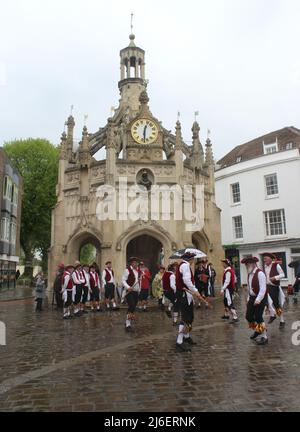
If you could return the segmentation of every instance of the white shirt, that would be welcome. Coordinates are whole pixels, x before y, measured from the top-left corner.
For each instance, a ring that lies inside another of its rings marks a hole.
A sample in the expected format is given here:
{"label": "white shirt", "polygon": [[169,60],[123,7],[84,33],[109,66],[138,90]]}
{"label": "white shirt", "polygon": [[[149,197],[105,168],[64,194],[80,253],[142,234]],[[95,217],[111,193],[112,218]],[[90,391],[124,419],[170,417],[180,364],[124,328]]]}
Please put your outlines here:
{"label": "white shirt", "polygon": [[174,273],[172,273],[170,277],[170,285],[171,287],[175,294],[176,292],[176,278]]}
{"label": "white shirt", "polygon": [[[258,275],[259,288],[259,292],[256,299],[257,303],[258,302],[262,301],[266,293],[266,288],[267,290],[266,283],[266,277],[265,275],[261,270]],[[249,288],[252,286],[252,282],[254,275],[260,270],[256,267],[249,275],[249,279],[248,286],[249,295],[254,296],[256,296],[256,295],[252,289],[253,288]]]}
{"label": "white shirt", "polygon": [[[112,269],[106,268],[107,269],[103,270],[102,275],[102,282],[104,287],[106,284],[107,283],[111,283],[115,284],[115,282],[114,277],[112,273]],[[108,282],[106,282],[106,271],[108,271],[110,275],[110,278]]]}
{"label": "white shirt", "polygon": [[[189,290],[189,291],[198,293],[198,291],[194,284],[192,283],[191,276],[191,268],[189,262],[185,261],[183,261],[183,265],[182,263],[179,270],[182,275],[183,281],[185,285]],[[186,293],[189,305],[193,300],[193,295],[187,292]]]}
{"label": "white shirt", "polygon": [[[275,280],[278,281],[279,281],[285,278],[285,275],[280,265],[278,264],[277,263],[276,269],[278,273],[278,275],[274,276]],[[271,282],[270,281],[270,272],[273,264],[268,265],[270,266],[265,265],[264,268],[267,280],[267,284],[270,285],[275,285]]]}
{"label": "white shirt", "polygon": [[222,287],[221,292],[223,294],[225,290],[229,285],[231,281],[231,273],[227,270],[230,270],[230,267],[228,267],[224,270],[224,274],[226,271],[224,283]]}
{"label": "white shirt", "polygon": [[79,285],[85,283],[85,282],[84,278],[82,274],[82,270],[75,270],[72,274],[72,276],[74,284]]}
{"label": "white shirt", "polygon": [[123,287],[127,290],[131,288],[134,290],[132,291],[138,291],[140,290],[139,281],[138,271],[131,266],[130,267],[133,272],[135,277],[135,281],[132,287],[129,286],[127,282],[129,274],[129,270],[126,268],[124,272],[122,277],[122,281]]}
{"label": "white shirt", "polygon": [[71,274],[69,273],[67,273],[64,279],[64,283],[62,287],[62,291],[65,291],[67,288],[69,281],[71,277]]}
{"label": "white shirt", "polygon": [[85,286],[87,286],[90,291],[90,273],[85,271],[84,269],[83,272],[83,273],[85,277]]}

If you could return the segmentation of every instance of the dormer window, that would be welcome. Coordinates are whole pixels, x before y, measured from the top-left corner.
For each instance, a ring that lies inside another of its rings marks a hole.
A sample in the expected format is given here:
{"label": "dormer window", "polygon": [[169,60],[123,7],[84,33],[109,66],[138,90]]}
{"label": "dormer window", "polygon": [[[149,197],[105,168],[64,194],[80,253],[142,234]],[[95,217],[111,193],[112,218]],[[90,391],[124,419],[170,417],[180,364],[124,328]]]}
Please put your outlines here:
{"label": "dormer window", "polygon": [[236,159],[236,163],[240,163],[242,159],[241,155],[240,157],[239,155]]}
{"label": "dormer window", "polygon": [[286,150],[289,150],[293,149],[293,142],[290,142],[286,144]]}
{"label": "dormer window", "polygon": [[263,143],[264,154],[266,155],[270,154],[275,153],[278,151],[278,143],[277,138],[275,143],[267,144]]}

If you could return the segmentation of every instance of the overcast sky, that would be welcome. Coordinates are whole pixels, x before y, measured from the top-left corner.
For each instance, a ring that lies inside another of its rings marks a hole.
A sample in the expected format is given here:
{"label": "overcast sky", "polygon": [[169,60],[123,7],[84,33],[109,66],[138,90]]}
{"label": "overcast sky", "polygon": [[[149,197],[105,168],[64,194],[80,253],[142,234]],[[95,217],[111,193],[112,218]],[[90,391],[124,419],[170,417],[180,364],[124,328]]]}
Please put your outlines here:
{"label": "overcast sky", "polygon": [[293,125],[300,128],[300,58],[299,53],[300,31],[300,0],[129,0],[125,1],[109,0],[0,0],[0,143],[16,138],[45,137],[57,145],[72,103],[76,125],[75,138],[80,138],[85,113],[89,115],[87,125],[90,133],[105,124],[110,114],[110,107],[118,105],[119,50],[128,45],[130,29],[130,13],[134,12],[134,30],[137,45],[146,50],[146,76],[149,80],[148,89],[152,113],[161,120],[166,128],[174,130],[177,114],[180,110],[184,139],[190,142],[194,111],[198,111],[202,142],[205,141],[207,128],[211,130],[215,154],[218,159],[235,146],[274,130]]}

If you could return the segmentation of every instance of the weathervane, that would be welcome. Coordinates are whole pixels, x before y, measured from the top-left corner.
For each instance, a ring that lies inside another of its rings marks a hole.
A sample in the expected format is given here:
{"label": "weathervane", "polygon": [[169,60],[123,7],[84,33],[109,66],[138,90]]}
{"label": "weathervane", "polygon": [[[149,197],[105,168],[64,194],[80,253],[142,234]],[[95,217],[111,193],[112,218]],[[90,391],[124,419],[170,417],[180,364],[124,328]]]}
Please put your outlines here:
{"label": "weathervane", "polygon": [[134,14],[132,12],[131,14],[131,34],[133,34],[133,18]]}
{"label": "weathervane", "polygon": [[209,128],[207,131],[207,139],[210,139],[211,131]]}
{"label": "weathervane", "polygon": [[72,117],[74,106],[75,105],[71,105],[70,110],[70,114]]}
{"label": "weathervane", "polygon": [[180,113],[178,110],[177,115],[177,121],[181,120],[180,119]]}
{"label": "weathervane", "polygon": [[84,126],[86,126],[87,120],[88,118],[88,114],[84,114]]}
{"label": "weathervane", "polygon": [[194,113],[195,119],[195,123],[197,120],[197,116],[199,115],[199,111],[195,111]]}

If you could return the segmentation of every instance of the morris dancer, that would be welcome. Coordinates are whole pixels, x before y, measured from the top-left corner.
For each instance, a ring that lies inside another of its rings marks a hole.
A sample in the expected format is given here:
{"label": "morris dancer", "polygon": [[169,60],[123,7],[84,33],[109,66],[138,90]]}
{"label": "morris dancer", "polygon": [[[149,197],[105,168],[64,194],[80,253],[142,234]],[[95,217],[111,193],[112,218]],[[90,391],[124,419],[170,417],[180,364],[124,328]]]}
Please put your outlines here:
{"label": "morris dancer", "polygon": [[203,301],[208,308],[209,305],[199,292],[195,286],[194,278],[190,264],[190,262],[195,256],[195,254],[187,252],[181,257],[182,261],[179,265],[176,272],[176,289],[178,290],[180,310],[181,312],[181,321],[179,325],[176,347],[181,351],[191,351],[191,346],[196,344],[192,339],[190,335],[194,318],[194,302],[193,297]]}
{"label": "morris dancer", "polygon": [[126,268],[123,274],[122,279],[122,283],[123,285],[128,307],[125,324],[125,331],[132,331],[132,323],[134,319],[134,315],[135,311],[138,301],[140,289],[140,285],[139,281],[140,277],[140,272],[138,266],[138,258],[132,256],[129,260],[129,264]]}
{"label": "morris dancer", "polygon": [[179,308],[179,304],[176,297],[176,270],[178,264],[174,263],[169,265],[167,270],[164,274],[162,280],[162,285],[164,293],[164,297],[169,300],[169,304],[167,310],[166,308],[166,313],[168,317],[172,318],[172,314],[171,312],[173,308],[173,326],[177,324]]}
{"label": "morris dancer", "polygon": [[224,320],[229,320],[231,313],[232,317],[232,321],[230,323],[234,324],[238,322],[238,318],[237,313],[233,301],[233,295],[235,287],[235,273],[231,263],[229,259],[221,260],[223,264],[224,269],[223,278],[223,282],[221,292],[221,296],[222,294],[224,298],[224,302],[225,312],[222,318]]}
{"label": "morris dancer", "polygon": [[100,288],[101,290],[100,280],[99,276],[96,270],[96,267],[93,263],[90,267],[90,287],[91,291],[90,295],[91,311],[94,312],[101,312],[102,310],[100,304]]}
{"label": "morris dancer", "polygon": [[139,310],[146,312],[147,308],[149,293],[150,284],[151,276],[149,269],[145,266],[144,262],[140,262],[140,288],[141,288],[139,296],[139,300],[140,304],[139,306]]}
{"label": "morris dancer", "polygon": [[267,252],[262,254],[264,263],[263,270],[266,276],[269,295],[272,300],[274,307],[276,311],[275,315],[274,310],[270,305],[270,315],[269,325],[276,319],[276,313],[280,319],[280,328],[283,328],[285,325],[283,314],[283,308],[285,301],[285,297],[283,292],[280,286],[280,280],[284,279],[285,275],[281,267],[277,261],[276,263],[276,258],[274,254]]}
{"label": "morris dancer", "polygon": [[[250,339],[255,340],[258,345],[264,345],[268,343],[267,329],[263,319],[264,310],[267,304],[268,298],[268,293],[266,283],[266,277],[263,271],[257,267],[258,258],[254,257],[243,258],[241,263],[246,265],[248,276],[248,292],[247,307],[246,318],[249,324],[249,328],[253,329],[254,332]],[[258,336],[262,337],[257,341],[256,340]]]}
{"label": "morris dancer", "polygon": [[85,280],[83,274],[81,263],[77,260],[75,263],[75,270],[72,274],[73,281],[75,286],[74,310],[74,315],[76,316],[80,316],[81,314],[81,310],[80,306]]}
{"label": "morris dancer", "polygon": [[63,319],[67,319],[71,318],[71,307],[73,303],[74,299],[75,292],[75,288],[72,277],[72,274],[74,270],[74,266],[70,265],[67,265],[63,274],[62,279],[62,288],[61,290],[63,302],[64,302],[63,307]]}
{"label": "morris dancer", "polygon": [[117,310],[118,309],[115,301],[115,285],[114,272],[112,268],[112,264],[110,260],[105,263],[105,268],[102,273],[102,283],[104,287],[105,291],[105,301],[107,310],[110,310],[110,304],[112,304],[112,308],[113,310]]}
{"label": "morris dancer", "polygon": [[81,303],[81,313],[87,314],[88,312],[86,308],[86,303],[89,301],[90,297],[91,290],[90,285],[90,280],[89,265],[85,264],[83,266],[82,264],[83,276],[85,281],[83,285],[83,291]]}

